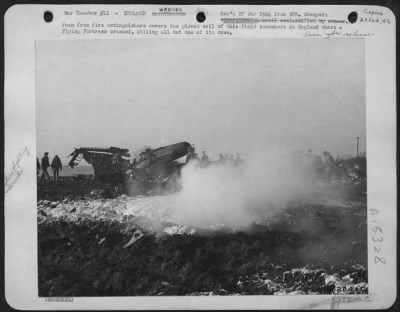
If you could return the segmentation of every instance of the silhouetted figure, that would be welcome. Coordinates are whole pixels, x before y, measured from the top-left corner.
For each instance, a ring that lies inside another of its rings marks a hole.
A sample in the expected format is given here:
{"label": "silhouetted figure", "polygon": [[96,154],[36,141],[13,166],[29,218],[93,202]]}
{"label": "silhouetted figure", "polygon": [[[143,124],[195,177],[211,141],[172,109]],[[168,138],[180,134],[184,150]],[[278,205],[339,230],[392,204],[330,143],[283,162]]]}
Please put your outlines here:
{"label": "silhouetted figure", "polygon": [[224,163],[225,165],[229,165],[229,156],[226,152],[226,154],[224,154]]}
{"label": "silhouetted figure", "polygon": [[218,163],[218,164],[222,164],[222,166],[225,162],[225,159],[223,154],[219,154]]}
{"label": "silhouetted figure", "polygon": [[49,181],[50,179],[50,177],[47,171],[48,167],[50,166],[48,154],[50,153],[46,152],[45,151],[44,155],[41,160],[41,165],[42,173],[40,179],[40,181],[44,180],[46,177]]}
{"label": "silhouetted figure", "polygon": [[228,165],[230,166],[234,166],[235,162],[233,154],[230,154],[228,160]]}
{"label": "silhouetted figure", "polygon": [[202,150],[202,155],[200,159],[200,163],[202,167],[206,167],[209,163],[209,158],[204,150],[203,152]]}
{"label": "silhouetted figure", "polygon": [[243,161],[239,153],[237,153],[235,158],[234,160],[234,164],[235,166],[239,166],[241,165]]}
{"label": "silhouetted figure", "polygon": [[316,177],[320,178],[323,177],[324,171],[324,164],[321,156],[314,156],[313,161],[313,165],[315,169],[315,171]]}
{"label": "silhouetted figure", "polygon": [[334,172],[335,165],[334,160],[332,156],[328,151],[324,151],[323,154],[325,167],[327,174],[329,182],[330,181],[331,181],[332,176]]}
{"label": "silhouetted figure", "polygon": [[55,155],[51,163],[51,167],[53,172],[53,177],[54,181],[58,181],[59,177],[59,171],[62,170],[62,164],[60,159],[58,155]]}

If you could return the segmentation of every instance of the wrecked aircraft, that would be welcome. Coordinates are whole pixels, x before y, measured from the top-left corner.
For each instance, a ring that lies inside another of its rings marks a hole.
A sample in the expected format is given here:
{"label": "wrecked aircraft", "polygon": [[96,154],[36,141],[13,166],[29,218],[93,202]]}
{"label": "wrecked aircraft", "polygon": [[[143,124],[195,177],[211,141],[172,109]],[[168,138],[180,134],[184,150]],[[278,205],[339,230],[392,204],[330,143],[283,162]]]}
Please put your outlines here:
{"label": "wrecked aircraft", "polygon": [[92,165],[96,179],[104,183],[119,184],[124,187],[123,192],[133,193],[140,193],[156,187],[162,187],[167,184],[172,185],[171,181],[180,176],[180,170],[184,164],[176,161],[178,159],[187,155],[193,148],[187,141],[174,144],[153,149],[148,148],[140,154],[138,158],[134,158],[131,163],[131,153],[126,149],[116,147],[104,148],[96,148],[86,147],[76,148],[68,157],[72,157],[68,164],[72,168],[76,167],[82,159]]}

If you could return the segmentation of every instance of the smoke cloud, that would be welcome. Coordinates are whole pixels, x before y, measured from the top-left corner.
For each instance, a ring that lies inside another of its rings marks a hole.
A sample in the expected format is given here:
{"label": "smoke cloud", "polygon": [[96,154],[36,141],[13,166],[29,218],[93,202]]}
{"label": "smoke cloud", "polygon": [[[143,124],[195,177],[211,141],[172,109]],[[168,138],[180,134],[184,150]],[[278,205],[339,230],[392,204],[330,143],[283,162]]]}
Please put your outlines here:
{"label": "smoke cloud", "polygon": [[300,168],[288,157],[275,152],[256,151],[247,158],[243,166],[235,167],[216,164],[203,168],[190,164],[183,168],[181,176],[181,191],[174,195],[170,204],[170,215],[184,224],[201,227],[213,225],[221,225],[233,228],[244,227],[254,222],[258,223],[270,217],[275,213],[285,207],[293,201],[303,200],[311,197],[313,192],[312,182],[304,173],[304,168]]}

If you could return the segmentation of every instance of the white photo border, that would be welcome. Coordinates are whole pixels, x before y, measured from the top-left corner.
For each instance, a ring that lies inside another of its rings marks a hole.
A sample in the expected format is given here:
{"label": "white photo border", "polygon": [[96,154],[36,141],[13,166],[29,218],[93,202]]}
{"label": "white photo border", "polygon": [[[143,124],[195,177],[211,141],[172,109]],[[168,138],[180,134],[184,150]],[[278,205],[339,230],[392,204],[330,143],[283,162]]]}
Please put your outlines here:
{"label": "white photo border", "polygon": [[[59,17],[66,10],[89,10],[114,9],[121,7],[137,10],[155,11],[160,7],[180,7],[187,15],[183,18],[179,17],[179,23],[194,18],[199,11],[204,11],[209,21],[219,22],[219,11],[226,10],[228,6],[212,5],[68,5],[15,5],[8,9],[5,16],[5,174],[11,173],[16,157],[22,170],[17,182],[5,195],[5,293],[8,304],[17,309],[50,309],[94,309],[107,310],[120,309],[310,309],[339,307],[349,309],[382,309],[390,307],[396,300],[397,197],[396,166],[396,89],[395,16],[388,8],[375,6],[256,6],[229,5],[229,10],[237,11],[244,10],[322,10],[335,17],[347,16],[352,10],[368,16],[368,11],[381,13],[392,23],[382,24],[371,22],[346,24],[346,33],[371,34],[359,38],[365,42],[366,64],[368,207],[368,267],[369,295],[359,295],[238,296],[196,297],[75,297],[72,302],[49,302],[38,296],[36,182],[35,43],[39,40],[68,40],[111,39],[106,35],[82,35],[78,37],[67,37],[61,34]],[[304,38],[306,30],[293,32],[275,30],[262,32],[242,31],[235,32],[231,37]],[[52,24],[43,21],[43,11],[52,11],[55,18]],[[142,18],[148,22],[159,17],[148,15]],[[336,36],[340,40],[348,39],[344,33]],[[117,39],[127,39],[127,35],[117,35]],[[330,40],[330,38],[314,38],[314,40]]]}

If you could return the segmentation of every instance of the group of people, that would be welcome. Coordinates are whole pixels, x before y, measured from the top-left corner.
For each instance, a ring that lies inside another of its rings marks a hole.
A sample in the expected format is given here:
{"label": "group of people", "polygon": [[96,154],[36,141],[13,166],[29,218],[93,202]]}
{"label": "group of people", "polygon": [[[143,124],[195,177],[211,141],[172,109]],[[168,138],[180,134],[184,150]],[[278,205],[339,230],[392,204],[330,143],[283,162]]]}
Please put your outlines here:
{"label": "group of people", "polygon": [[40,176],[40,181],[47,180],[51,180],[50,176],[48,172],[48,169],[50,166],[53,172],[53,180],[58,182],[59,178],[59,173],[62,169],[62,165],[61,160],[58,155],[55,155],[52,160],[50,165],[49,153],[45,152],[43,157],[42,157],[40,163],[38,157],[37,160],[37,176],[39,176],[40,172],[42,172]]}
{"label": "group of people", "polygon": [[212,164],[213,164],[236,167],[241,165],[243,163],[243,159],[241,157],[239,153],[237,153],[235,157],[233,154],[224,154],[220,153],[219,156],[218,160],[214,161],[210,161],[210,160],[206,152],[207,151],[202,151],[202,153],[201,157],[199,157],[194,148],[193,146],[186,157],[186,163],[193,162],[193,161],[197,163],[201,167],[206,167]]}
{"label": "group of people", "polygon": [[241,165],[243,163],[243,159],[241,157],[239,153],[237,153],[235,157],[233,154],[227,155],[229,154],[219,154],[219,157],[217,163],[223,165],[232,166],[236,167]]}
{"label": "group of people", "polygon": [[316,155],[313,154],[311,148],[306,152],[295,152],[292,154],[295,166],[308,178],[314,180],[318,177],[324,177],[327,181],[331,181],[333,179],[344,175],[344,169],[337,165],[332,155],[327,150],[323,151],[322,156]]}

